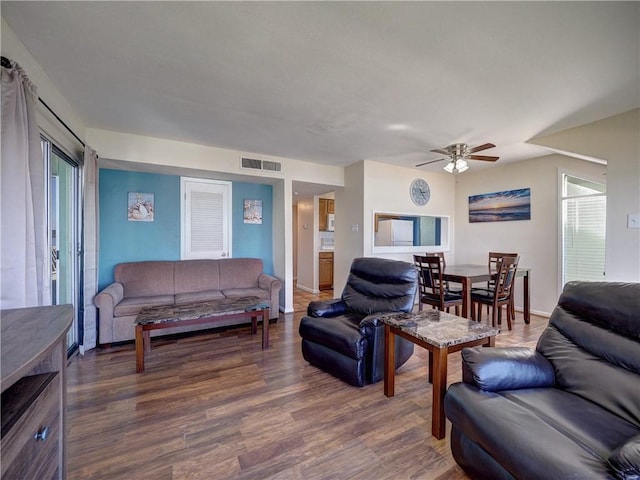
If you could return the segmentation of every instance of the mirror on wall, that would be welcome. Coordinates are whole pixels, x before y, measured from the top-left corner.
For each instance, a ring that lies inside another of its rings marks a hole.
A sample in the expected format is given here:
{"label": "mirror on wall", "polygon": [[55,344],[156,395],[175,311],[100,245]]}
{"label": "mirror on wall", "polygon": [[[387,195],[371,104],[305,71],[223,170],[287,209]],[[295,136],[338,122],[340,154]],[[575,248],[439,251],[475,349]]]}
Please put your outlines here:
{"label": "mirror on wall", "polygon": [[421,215],[396,213],[374,212],[373,225],[373,253],[420,252],[449,250],[449,217],[443,216]]}

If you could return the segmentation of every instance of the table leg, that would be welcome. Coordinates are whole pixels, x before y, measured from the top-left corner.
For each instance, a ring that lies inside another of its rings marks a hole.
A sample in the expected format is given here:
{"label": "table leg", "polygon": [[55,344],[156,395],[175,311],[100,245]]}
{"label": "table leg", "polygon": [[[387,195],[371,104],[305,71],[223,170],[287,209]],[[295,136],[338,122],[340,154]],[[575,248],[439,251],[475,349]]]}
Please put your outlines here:
{"label": "table leg", "polygon": [[[252,328],[251,332],[252,334],[253,335],[257,333],[257,315],[253,315],[251,318]],[[263,316],[264,318],[264,313]]]}
{"label": "table leg", "polygon": [[462,280],[463,297],[462,312],[462,316],[465,318],[470,318],[469,312],[471,307],[471,283],[469,277],[463,277]]}
{"label": "table leg", "polygon": [[434,360],[433,359],[433,353],[432,351],[428,351],[428,379],[429,383],[433,384],[433,364]]}
{"label": "table leg", "polygon": [[146,330],[143,332],[144,340],[144,351],[148,353],[149,352],[151,351],[150,330]]}
{"label": "table leg", "polygon": [[389,325],[385,324],[385,351],[384,374],[384,393],[386,397],[394,397],[395,367],[395,335],[392,331]]}
{"label": "table leg", "polygon": [[526,324],[530,324],[530,291],[529,278],[530,272],[527,271],[523,278],[524,287],[523,291],[524,303],[524,320]]}
{"label": "table leg", "polygon": [[269,319],[268,310],[263,309],[262,312],[263,329],[262,330],[262,349],[269,349]]}
{"label": "table leg", "polygon": [[136,325],[135,334],[136,363],[136,373],[142,373],[144,370],[144,344],[143,325]]}
{"label": "table leg", "polygon": [[445,347],[434,350],[434,363],[433,394],[432,405],[432,435],[438,439],[443,439],[445,436],[446,419],[444,409],[444,397],[446,392],[447,370],[447,363],[448,349]]}

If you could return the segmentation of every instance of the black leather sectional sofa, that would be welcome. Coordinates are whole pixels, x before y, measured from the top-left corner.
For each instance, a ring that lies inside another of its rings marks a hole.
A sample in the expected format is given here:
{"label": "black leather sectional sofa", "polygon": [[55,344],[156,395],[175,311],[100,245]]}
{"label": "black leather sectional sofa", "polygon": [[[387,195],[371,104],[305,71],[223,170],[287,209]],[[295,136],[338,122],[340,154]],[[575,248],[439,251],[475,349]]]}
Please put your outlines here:
{"label": "black leather sectional sofa", "polygon": [[534,350],[526,348],[476,348],[463,350],[463,382],[451,385],[445,397],[445,412],[452,424],[451,447],[455,459],[473,479],[628,479],[640,479],[640,283],[571,282],[566,285],[547,326]]}

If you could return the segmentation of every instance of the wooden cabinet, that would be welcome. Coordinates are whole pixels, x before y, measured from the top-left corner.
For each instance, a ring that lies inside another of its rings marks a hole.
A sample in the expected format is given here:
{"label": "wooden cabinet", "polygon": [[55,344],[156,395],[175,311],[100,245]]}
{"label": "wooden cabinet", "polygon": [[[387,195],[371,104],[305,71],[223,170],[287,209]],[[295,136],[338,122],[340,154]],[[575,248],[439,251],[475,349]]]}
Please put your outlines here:
{"label": "wooden cabinet", "polygon": [[331,214],[335,214],[335,201],[332,199],[327,199],[327,213]]}
{"label": "wooden cabinet", "polygon": [[45,479],[64,479],[66,475],[65,449],[66,357],[66,334],[72,323],[73,313],[71,305],[61,305],[0,311],[1,341],[1,429],[0,452],[2,459],[0,476],[3,480],[32,478]]}
{"label": "wooden cabinet", "polygon": [[319,213],[318,211],[319,219],[319,231],[326,231],[328,228],[328,221],[327,214],[335,214],[335,200],[331,199],[321,198],[319,200]]}
{"label": "wooden cabinet", "polygon": [[319,252],[319,289],[324,290],[333,289],[333,270],[334,256],[333,252]]}

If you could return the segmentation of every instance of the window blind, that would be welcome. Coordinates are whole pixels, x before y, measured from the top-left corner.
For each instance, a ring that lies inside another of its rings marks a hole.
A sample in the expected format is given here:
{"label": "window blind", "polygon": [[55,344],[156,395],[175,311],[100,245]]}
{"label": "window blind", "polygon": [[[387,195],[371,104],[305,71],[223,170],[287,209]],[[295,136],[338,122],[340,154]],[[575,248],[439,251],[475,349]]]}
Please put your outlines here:
{"label": "window blind", "polygon": [[563,179],[563,240],[562,244],[563,252],[563,284],[570,281],[577,280],[589,281],[604,280],[605,276],[606,205],[606,186],[601,184],[565,175]]}

